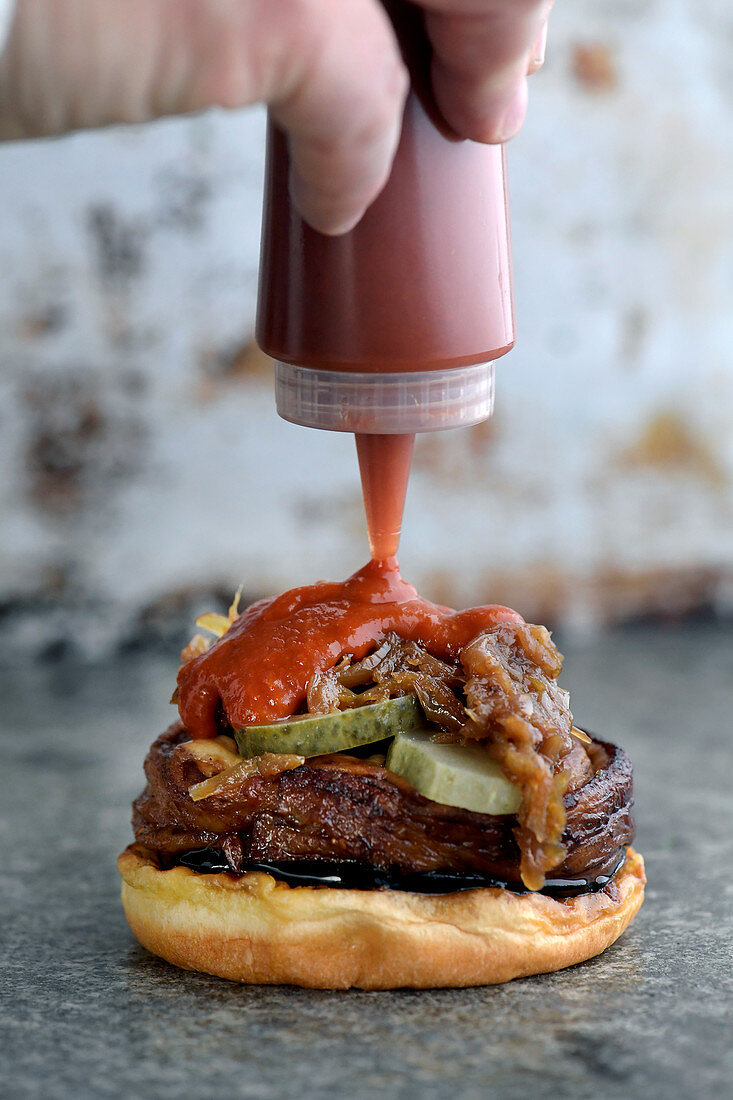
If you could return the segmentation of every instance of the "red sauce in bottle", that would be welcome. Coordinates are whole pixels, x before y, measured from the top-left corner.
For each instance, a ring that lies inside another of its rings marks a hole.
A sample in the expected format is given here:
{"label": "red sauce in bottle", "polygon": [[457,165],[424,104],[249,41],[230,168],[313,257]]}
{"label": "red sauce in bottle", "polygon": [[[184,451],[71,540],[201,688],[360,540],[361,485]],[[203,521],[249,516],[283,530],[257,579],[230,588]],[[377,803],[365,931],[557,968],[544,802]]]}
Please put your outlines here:
{"label": "red sauce in bottle", "polygon": [[373,560],[343,583],[318,582],[251,605],[207,652],[181,667],[178,678],[179,711],[183,722],[193,739],[215,737],[220,731],[217,719],[222,711],[231,727],[238,727],[275,721],[295,714],[305,701],[308,682],[316,672],[331,669],[347,653],[359,660],[373,650],[390,630],[425,647],[429,652],[444,660],[456,659],[461,649],[482,631],[502,622],[522,622],[521,615],[503,606],[483,606],[459,612],[424,600],[401,576],[395,557],[380,561]]}

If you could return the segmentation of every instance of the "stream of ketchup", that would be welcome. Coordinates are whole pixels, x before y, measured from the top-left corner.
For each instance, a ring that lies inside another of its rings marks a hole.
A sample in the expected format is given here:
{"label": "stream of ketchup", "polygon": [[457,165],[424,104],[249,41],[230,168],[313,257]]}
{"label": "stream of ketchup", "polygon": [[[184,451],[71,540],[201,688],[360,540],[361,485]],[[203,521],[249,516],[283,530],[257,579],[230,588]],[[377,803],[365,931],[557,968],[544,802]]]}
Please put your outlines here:
{"label": "stream of ketchup", "polygon": [[367,524],[371,557],[376,561],[395,557],[398,549],[408,480],[414,443],[414,435],[356,434],[356,441]]}
{"label": "stream of ketchup", "polygon": [[356,436],[372,556],[370,562],[344,582],[318,582],[251,605],[207,652],[181,666],[178,677],[178,700],[181,719],[193,739],[215,737],[220,731],[220,715],[234,728],[277,721],[295,714],[305,701],[308,683],[315,673],[331,668],[346,654],[360,660],[377,646],[389,631],[417,642],[440,659],[451,660],[480,632],[502,622],[522,622],[521,616],[504,606],[490,605],[458,612],[423,599],[401,575],[396,557],[413,442],[413,436]]}

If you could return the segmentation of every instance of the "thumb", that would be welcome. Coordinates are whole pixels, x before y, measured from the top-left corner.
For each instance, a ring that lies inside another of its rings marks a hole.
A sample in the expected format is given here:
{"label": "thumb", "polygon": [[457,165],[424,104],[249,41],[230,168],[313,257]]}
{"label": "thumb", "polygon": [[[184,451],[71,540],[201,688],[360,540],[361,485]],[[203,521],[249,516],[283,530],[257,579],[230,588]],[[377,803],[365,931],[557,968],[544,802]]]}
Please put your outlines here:
{"label": "thumb", "polygon": [[34,137],[114,123],[135,123],[166,115],[193,112],[213,106],[239,107],[262,101],[269,103],[276,121],[288,131],[292,155],[294,196],[308,222],[326,233],[343,232],[355,223],[386,182],[398,139],[407,78],[388,19],[377,0],[355,0],[335,4],[330,0],[124,0],[18,0],[6,48],[0,59],[0,138]]}

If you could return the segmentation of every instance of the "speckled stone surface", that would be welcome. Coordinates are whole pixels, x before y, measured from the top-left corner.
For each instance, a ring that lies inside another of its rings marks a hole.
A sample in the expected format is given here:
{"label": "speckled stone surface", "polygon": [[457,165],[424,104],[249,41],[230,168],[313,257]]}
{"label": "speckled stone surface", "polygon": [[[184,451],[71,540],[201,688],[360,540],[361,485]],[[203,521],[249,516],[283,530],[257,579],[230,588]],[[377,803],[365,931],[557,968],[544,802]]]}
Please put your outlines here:
{"label": "speckled stone surface", "polygon": [[0,1093],[11,1098],[132,1097],[467,1097],[720,1097],[733,1095],[731,836],[733,832],[732,764],[733,634],[716,627],[636,630],[566,647],[566,675],[578,721],[627,746],[635,762],[638,836],[650,879],[645,908],[621,941],[596,960],[560,973],[484,989],[418,993],[310,992],[287,988],[246,988],[174,969],[139,949],[127,929],[119,905],[114,856],[129,841],[129,803],[140,787],[142,757],[152,737],[169,719],[174,660],[132,658],[101,670],[58,666],[0,673],[3,730],[1,819],[2,1019]]}

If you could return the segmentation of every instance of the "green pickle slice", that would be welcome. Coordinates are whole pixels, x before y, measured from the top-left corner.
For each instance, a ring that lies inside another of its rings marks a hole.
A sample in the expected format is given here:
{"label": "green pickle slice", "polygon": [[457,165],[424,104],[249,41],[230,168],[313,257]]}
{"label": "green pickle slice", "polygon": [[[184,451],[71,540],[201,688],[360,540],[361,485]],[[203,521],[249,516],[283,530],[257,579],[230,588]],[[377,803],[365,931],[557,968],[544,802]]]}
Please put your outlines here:
{"label": "green pickle slice", "polygon": [[519,808],[522,798],[519,789],[506,778],[497,764],[488,757],[486,749],[480,746],[469,746],[435,743],[428,732],[401,732],[396,735],[387,755],[386,768],[407,780],[418,792],[435,802],[475,812],[493,815],[514,814]]}
{"label": "green pickle slice", "polygon": [[285,753],[309,757],[347,750],[395,736],[401,732],[423,727],[425,720],[421,709],[414,696],[402,696],[374,704],[325,715],[308,715],[266,725],[246,727],[233,732],[241,756],[249,758],[266,753]]}

